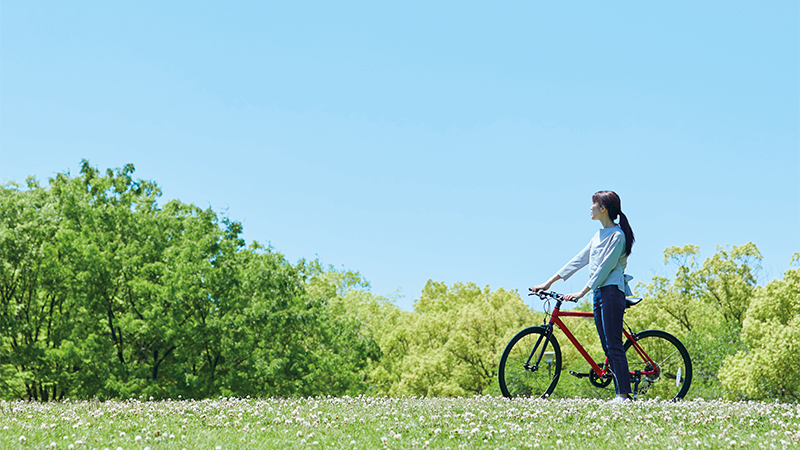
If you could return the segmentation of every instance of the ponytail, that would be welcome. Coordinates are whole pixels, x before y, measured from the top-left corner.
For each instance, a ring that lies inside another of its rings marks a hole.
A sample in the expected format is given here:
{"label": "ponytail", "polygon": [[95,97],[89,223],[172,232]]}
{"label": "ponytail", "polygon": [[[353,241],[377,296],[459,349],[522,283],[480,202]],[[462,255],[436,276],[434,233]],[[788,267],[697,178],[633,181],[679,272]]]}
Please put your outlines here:
{"label": "ponytail", "polygon": [[635,241],[635,237],[627,218],[625,214],[620,211],[619,214],[620,219],[619,224],[625,236],[625,255],[629,256],[632,250],[632,246]]}

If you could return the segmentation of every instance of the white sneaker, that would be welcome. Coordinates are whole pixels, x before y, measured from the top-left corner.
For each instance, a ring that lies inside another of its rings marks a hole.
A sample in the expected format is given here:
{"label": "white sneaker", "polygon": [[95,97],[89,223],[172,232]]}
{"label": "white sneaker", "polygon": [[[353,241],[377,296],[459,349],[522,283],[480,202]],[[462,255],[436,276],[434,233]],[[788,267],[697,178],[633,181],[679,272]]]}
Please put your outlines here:
{"label": "white sneaker", "polygon": [[626,403],[632,401],[630,397],[624,397],[616,396],[609,402],[617,404],[618,403]]}

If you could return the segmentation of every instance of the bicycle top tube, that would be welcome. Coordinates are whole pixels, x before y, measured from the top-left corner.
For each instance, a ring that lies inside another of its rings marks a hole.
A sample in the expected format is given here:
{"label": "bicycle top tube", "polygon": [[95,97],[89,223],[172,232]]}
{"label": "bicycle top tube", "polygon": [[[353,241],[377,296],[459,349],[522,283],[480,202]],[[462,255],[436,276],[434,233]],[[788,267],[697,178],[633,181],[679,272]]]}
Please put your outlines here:
{"label": "bicycle top tube", "polygon": [[[575,312],[567,312],[561,311],[561,309],[563,302],[569,302],[578,303],[578,300],[573,299],[569,300],[565,299],[563,294],[561,294],[551,291],[539,291],[535,292],[530,292],[527,296],[537,296],[543,301],[548,302],[555,299],[556,303],[554,310],[559,311],[554,315],[559,316],[563,316],[584,317],[593,316],[593,313]],[[638,304],[644,299],[641,297],[626,297],[626,309]]]}

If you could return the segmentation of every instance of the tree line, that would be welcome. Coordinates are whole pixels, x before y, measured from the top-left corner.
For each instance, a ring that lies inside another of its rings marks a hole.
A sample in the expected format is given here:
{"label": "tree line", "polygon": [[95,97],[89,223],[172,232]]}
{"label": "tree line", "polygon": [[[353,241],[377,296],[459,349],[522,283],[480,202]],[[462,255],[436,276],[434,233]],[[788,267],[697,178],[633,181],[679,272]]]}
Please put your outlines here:
{"label": "tree line", "polygon": [[[23,187],[11,182],[0,188],[0,398],[46,401],[68,398],[203,398],[219,396],[405,395],[450,396],[497,394],[496,366],[505,344],[521,328],[542,322],[544,314],[527,307],[517,291],[483,289],[472,283],[445,284],[429,281],[409,312],[399,309],[391,300],[373,293],[358,272],[325,267],[316,260],[292,263],[269,246],[244,243],[241,224],[210,210],[172,200],[159,207],[160,190],[154,182],[133,179],[134,166],[102,172],[83,160],[79,176],[60,173],[43,185],[30,177]],[[700,265],[696,246],[666,249],[664,261],[676,267],[676,275],[636,286],[648,299],[625,316],[634,328],[662,328],[679,336],[690,349],[696,372],[690,396],[796,400],[800,394],[800,330],[800,269],[789,269],[782,278],[759,287],[756,280],[761,255],[751,243],[723,248]],[[577,324],[573,331],[584,341],[596,341],[593,324]],[[591,395],[576,384],[560,383],[562,395]]]}

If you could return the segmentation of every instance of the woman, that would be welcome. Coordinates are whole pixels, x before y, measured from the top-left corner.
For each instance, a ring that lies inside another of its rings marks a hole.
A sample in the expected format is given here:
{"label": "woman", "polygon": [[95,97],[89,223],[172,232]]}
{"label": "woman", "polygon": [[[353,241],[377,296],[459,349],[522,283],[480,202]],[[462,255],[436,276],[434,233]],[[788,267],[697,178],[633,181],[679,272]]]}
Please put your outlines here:
{"label": "woman", "polygon": [[[635,238],[626,216],[622,213],[619,196],[612,191],[599,191],[592,196],[591,219],[600,221],[603,227],[596,233],[587,246],[549,280],[543,284],[531,287],[530,291],[548,290],[553,283],[560,279],[566,280],[582,267],[589,265],[589,282],[580,292],[563,296],[568,300],[578,300],[591,290],[594,294],[594,314],[596,327],[612,372],[617,395],[615,401],[629,400],[631,391],[630,374],[622,340],[623,316],[626,305],[625,297],[626,283],[624,272]],[[613,221],[619,216],[619,225]]]}

